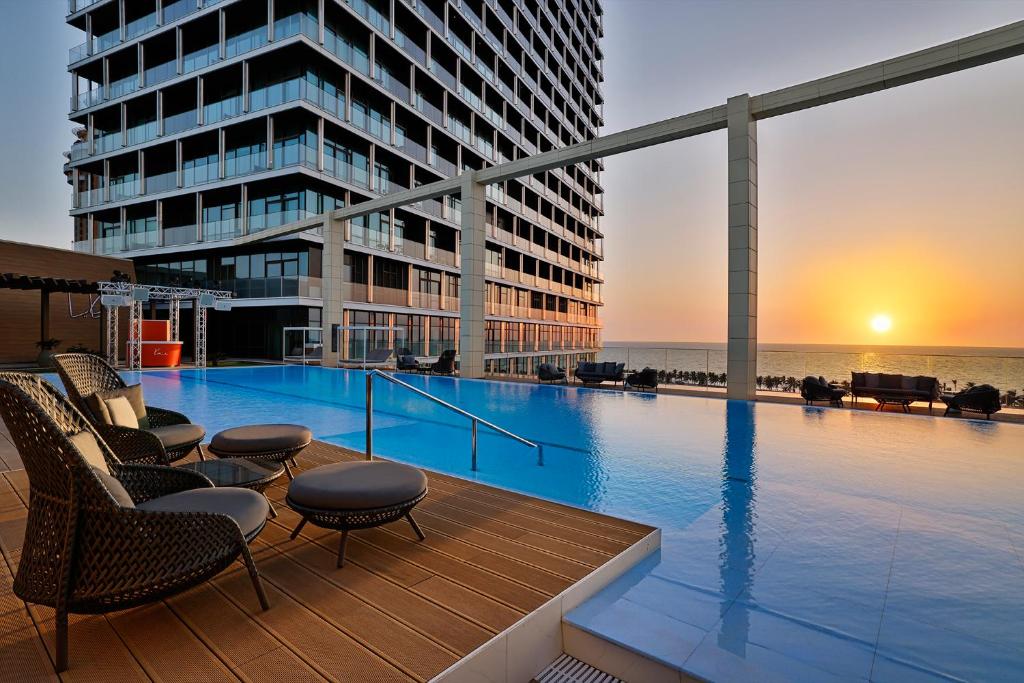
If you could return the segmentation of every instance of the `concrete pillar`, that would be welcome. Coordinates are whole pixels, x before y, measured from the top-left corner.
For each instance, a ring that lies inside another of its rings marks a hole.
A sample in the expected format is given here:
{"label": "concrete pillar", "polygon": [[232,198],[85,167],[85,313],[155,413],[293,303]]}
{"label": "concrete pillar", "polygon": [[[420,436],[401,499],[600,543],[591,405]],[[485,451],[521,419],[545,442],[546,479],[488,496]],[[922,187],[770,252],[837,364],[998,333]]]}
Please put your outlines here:
{"label": "concrete pillar", "polygon": [[322,257],[322,287],[323,305],[321,322],[323,329],[323,367],[337,367],[341,353],[343,340],[339,340],[334,327],[343,325],[344,226],[342,221],[329,219],[325,225],[325,230]]}
{"label": "concrete pillar", "polygon": [[459,338],[460,372],[462,377],[479,378],[484,376],[485,319],[486,203],[486,186],[476,181],[476,171],[466,171],[462,177],[461,269],[460,286],[460,329]]}
{"label": "concrete pillar", "polygon": [[750,113],[749,96],[745,94],[728,99],[727,105],[728,135],[728,309],[727,394],[728,398],[752,400],[756,397],[757,331],[757,152],[756,123]]}

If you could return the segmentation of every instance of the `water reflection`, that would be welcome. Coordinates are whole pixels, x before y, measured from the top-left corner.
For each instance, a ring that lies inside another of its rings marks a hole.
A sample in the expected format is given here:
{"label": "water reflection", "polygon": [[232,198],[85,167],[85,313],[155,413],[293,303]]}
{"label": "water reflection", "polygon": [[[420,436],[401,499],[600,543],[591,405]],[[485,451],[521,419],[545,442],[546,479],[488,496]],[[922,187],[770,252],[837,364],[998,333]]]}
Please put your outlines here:
{"label": "water reflection", "polygon": [[[752,587],[755,562],[754,534],[756,466],[755,458],[756,440],[753,402],[729,400],[726,406],[726,426],[723,449],[721,493],[722,505],[722,522],[719,559],[720,587],[723,595],[741,596]],[[719,608],[722,621],[718,636],[719,645],[735,651],[739,655],[744,655],[749,629],[749,613],[742,601],[731,603],[723,600]]]}

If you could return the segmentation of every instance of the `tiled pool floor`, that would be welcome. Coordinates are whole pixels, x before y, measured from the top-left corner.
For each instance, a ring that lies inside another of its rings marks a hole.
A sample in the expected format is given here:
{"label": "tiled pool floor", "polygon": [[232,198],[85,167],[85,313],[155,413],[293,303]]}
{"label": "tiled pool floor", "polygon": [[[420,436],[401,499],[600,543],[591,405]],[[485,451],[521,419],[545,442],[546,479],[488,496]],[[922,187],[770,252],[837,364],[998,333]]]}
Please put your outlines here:
{"label": "tiled pool floor", "polygon": [[662,552],[568,615],[569,623],[685,672],[714,681],[784,680],[915,681],[1020,681],[1024,675],[1024,629],[1006,626],[1024,623],[1024,565],[1021,539],[1005,523],[839,493],[806,490],[785,484],[759,484],[753,497],[745,482],[731,482],[723,488],[723,501],[682,531],[663,531]]}

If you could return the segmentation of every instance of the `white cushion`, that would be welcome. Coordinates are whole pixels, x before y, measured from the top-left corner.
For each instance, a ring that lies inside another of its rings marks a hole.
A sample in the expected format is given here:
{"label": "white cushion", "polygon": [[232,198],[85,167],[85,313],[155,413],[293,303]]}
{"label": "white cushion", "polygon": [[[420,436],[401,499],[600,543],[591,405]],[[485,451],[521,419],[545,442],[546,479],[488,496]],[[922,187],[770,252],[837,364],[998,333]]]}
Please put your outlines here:
{"label": "white cushion", "polygon": [[69,436],[69,439],[79,451],[89,465],[109,475],[109,469],[100,447],[92,433],[88,431],[82,431]]}
{"label": "white cushion", "polygon": [[139,423],[137,415],[128,398],[123,396],[119,396],[104,401],[110,416],[112,424],[123,427],[128,427],[134,429],[139,429]]}

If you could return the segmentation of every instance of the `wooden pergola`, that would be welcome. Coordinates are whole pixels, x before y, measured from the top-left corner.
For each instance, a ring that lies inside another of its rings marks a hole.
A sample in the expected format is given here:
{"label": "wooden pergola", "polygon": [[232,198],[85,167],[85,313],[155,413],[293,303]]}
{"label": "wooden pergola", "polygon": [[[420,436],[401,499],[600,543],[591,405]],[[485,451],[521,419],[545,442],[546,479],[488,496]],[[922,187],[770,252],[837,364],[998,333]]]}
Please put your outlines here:
{"label": "wooden pergola", "polygon": [[33,276],[16,273],[1,273],[0,278],[0,289],[29,290],[35,290],[40,291],[40,342],[49,339],[49,295],[53,293],[80,294],[98,294],[98,283],[85,280],[72,280],[60,278]]}

